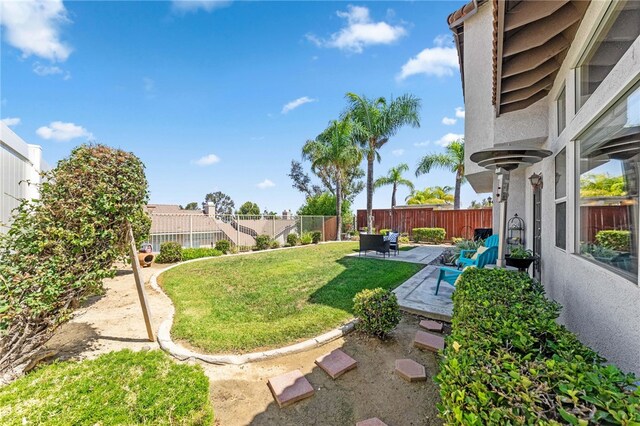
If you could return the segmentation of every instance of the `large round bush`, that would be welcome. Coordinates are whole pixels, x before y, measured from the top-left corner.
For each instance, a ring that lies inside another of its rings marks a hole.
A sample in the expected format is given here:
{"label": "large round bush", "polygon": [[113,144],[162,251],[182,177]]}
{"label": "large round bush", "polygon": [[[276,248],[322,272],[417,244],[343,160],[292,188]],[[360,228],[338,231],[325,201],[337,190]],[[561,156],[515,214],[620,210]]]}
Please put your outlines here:
{"label": "large round bush", "polygon": [[380,338],[386,338],[389,333],[399,324],[401,317],[400,311],[396,295],[391,291],[380,288],[374,289],[365,289],[355,295],[354,300],[354,313],[359,320],[358,328],[367,333]]}

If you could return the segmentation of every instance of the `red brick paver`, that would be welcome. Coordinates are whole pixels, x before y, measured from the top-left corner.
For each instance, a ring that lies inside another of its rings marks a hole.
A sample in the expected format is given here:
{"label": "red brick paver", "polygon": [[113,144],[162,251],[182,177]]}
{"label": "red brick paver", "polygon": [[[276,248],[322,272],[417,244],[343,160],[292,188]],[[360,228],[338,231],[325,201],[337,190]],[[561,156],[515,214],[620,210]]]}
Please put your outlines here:
{"label": "red brick paver", "polygon": [[373,418],[372,418],[358,422],[357,421],[356,426],[387,426],[387,424],[383,422],[379,419],[377,417]]}
{"label": "red brick paver", "polygon": [[339,349],[335,349],[335,350],[315,360],[315,364],[325,371],[328,375],[335,379],[348,371],[357,367],[357,361]]}
{"label": "red brick paver", "polygon": [[414,346],[434,352],[436,352],[439,350],[444,349],[444,338],[441,336],[421,331],[417,331],[414,341]]}
{"label": "red brick paver", "polygon": [[442,332],[443,328],[443,324],[435,321],[429,320],[421,320],[419,324],[421,327],[426,329],[430,331],[441,332]]}
{"label": "red brick paver", "polygon": [[410,359],[400,359],[395,361],[395,371],[399,376],[410,382],[426,381],[426,371],[424,366]]}
{"label": "red brick paver", "polygon": [[314,393],[314,389],[308,381],[299,370],[295,370],[288,373],[268,379],[268,385],[276,401],[281,408],[289,405],[306,398],[311,397]]}

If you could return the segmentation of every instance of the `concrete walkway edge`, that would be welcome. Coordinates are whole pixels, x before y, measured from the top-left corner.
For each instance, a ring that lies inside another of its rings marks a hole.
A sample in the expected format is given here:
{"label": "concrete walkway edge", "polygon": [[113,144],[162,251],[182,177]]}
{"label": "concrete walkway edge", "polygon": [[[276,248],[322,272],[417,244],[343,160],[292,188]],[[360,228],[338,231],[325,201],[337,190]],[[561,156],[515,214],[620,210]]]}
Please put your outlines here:
{"label": "concrete walkway edge", "polygon": [[[221,258],[219,257],[207,257],[182,262],[171,265],[154,273],[149,281],[150,286],[169,300],[171,307],[169,317],[162,321],[157,332],[157,340],[161,348],[179,360],[185,360],[191,358],[214,364],[232,364],[239,365],[251,362],[260,361],[303,351],[317,347],[344,336],[353,330],[357,321],[354,319],[335,329],[314,338],[295,344],[276,349],[239,355],[225,354],[202,354],[188,349],[173,341],[170,334],[175,313],[175,307],[169,297],[157,283],[157,278],[163,273],[175,267],[194,262]],[[237,256],[255,254],[261,252],[238,253],[230,256]],[[280,250],[302,248],[307,246],[277,249]]]}

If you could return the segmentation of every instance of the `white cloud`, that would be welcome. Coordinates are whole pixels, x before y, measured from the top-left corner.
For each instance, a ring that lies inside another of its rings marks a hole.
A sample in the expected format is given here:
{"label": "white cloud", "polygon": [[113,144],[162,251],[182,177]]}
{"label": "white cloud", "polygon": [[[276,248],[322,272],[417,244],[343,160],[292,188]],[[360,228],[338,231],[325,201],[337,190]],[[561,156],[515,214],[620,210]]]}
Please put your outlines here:
{"label": "white cloud", "polygon": [[208,154],[194,161],[194,163],[200,166],[207,166],[212,165],[219,162],[220,158],[214,154]]}
{"label": "white cloud", "polygon": [[454,40],[452,35],[450,34],[443,34],[436,36],[433,41],[433,44],[438,47],[450,47],[454,46]]}
{"label": "white cloud", "polygon": [[73,139],[80,138],[92,139],[93,135],[83,127],[69,122],[67,123],[59,121],[55,121],[46,126],[42,126],[36,130],[37,135],[44,139],[48,140],[51,139],[57,141],[69,141]]}
{"label": "white cloud", "polygon": [[172,0],[172,7],[173,11],[184,14],[185,13],[196,12],[200,10],[207,12],[211,12],[214,10],[226,7],[230,5],[233,1],[225,0]]}
{"label": "white cloud", "polygon": [[430,141],[422,141],[424,142],[420,142],[414,143],[415,148],[416,147],[424,147],[429,145],[430,143]]}
{"label": "white cloud", "polygon": [[275,183],[268,179],[266,179],[256,185],[257,187],[261,189],[265,189],[270,188],[275,186]]}
{"label": "white cloud", "polygon": [[404,149],[397,149],[392,151],[392,155],[397,156],[402,156],[404,153],[405,152]]}
{"label": "white cloud", "polygon": [[455,116],[459,118],[465,118],[465,112],[464,108],[460,107],[457,107],[455,110]]}
{"label": "white cloud", "polygon": [[440,77],[453,75],[454,71],[458,70],[459,66],[457,53],[455,48],[451,47],[434,47],[425,49],[402,66],[401,71],[397,77],[400,81],[408,77],[419,74],[432,75]]}
{"label": "white cloud", "polygon": [[450,118],[445,116],[442,120],[442,124],[447,125],[452,125],[456,124],[457,120],[458,119],[452,118]]}
{"label": "white cloud", "polygon": [[10,127],[13,126],[18,125],[21,123],[21,119],[16,117],[8,117],[0,120],[1,122]]}
{"label": "white cloud", "polygon": [[336,48],[347,51],[357,53],[362,53],[365,47],[372,45],[391,44],[407,34],[406,28],[399,26],[394,26],[382,21],[378,22],[372,22],[368,7],[348,5],[347,11],[337,11],[337,16],[346,20],[347,25],[337,32],[330,35],[329,39],[323,39],[318,37],[313,34],[307,34],[307,39],[320,47]]}
{"label": "white cloud", "polygon": [[307,103],[315,102],[318,100],[316,99],[305,96],[291,101],[284,105],[281,112],[282,114],[286,114],[291,111]]}
{"label": "white cloud", "polygon": [[444,147],[448,146],[451,142],[464,138],[464,134],[447,133],[442,137],[439,140],[435,141],[436,144],[441,146]]}
{"label": "white cloud", "polygon": [[67,12],[61,0],[23,0],[21,1],[0,1],[0,24],[5,29],[3,38],[10,45],[18,49],[22,52],[23,57],[28,57],[32,55],[54,61],[62,62],[66,60],[72,51],[71,47],[60,39],[60,30],[63,24],[71,22],[67,16]]}
{"label": "white cloud", "polygon": [[64,80],[70,80],[71,76],[70,72],[64,70],[58,66],[50,65],[44,65],[39,62],[35,62],[33,65],[33,72],[38,75],[41,76],[58,75],[62,75]]}

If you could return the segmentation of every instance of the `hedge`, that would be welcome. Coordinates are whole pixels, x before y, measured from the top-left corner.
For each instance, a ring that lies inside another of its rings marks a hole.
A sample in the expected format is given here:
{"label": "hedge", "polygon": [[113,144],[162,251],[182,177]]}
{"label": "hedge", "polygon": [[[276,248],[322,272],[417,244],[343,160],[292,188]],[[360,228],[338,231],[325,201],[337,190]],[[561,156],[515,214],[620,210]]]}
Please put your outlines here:
{"label": "hedge", "polygon": [[447,342],[436,380],[439,384],[442,401],[439,405],[440,415],[446,424],[492,425],[513,424],[615,424],[636,425],[640,420],[640,389],[633,383],[638,379],[632,375],[623,373],[614,365],[603,365],[604,359],[578,341],[577,337],[555,321],[561,306],[546,299],[541,285],[531,280],[527,275],[500,269],[468,269],[461,276],[453,296],[454,310],[451,335],[447,337]]}
{"label": "hedge", "polygon": [[186,248],[182,249],[182,259],[183,261],[201,258],[206,257],[212,257],[219,256],[223,255],[223,252],[217,249],[211,248],[202,247],[200,248]]}
{"label": "hedge", "polygon": [[597,232],[595,239],[596,243],[601,246],[606,248],[618,251],[623,251],[627,252],[630,251],[631,241],[631,235],[630,231],[618,230],[604,230]]}
{"label": "hedge", "polygon": [[415,242],[441,243],[445,240],[446,236],[446,232],[444,228],[413,228],[412,231],[413,238]]}

